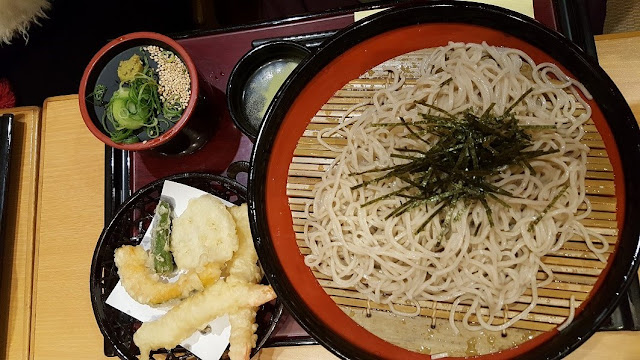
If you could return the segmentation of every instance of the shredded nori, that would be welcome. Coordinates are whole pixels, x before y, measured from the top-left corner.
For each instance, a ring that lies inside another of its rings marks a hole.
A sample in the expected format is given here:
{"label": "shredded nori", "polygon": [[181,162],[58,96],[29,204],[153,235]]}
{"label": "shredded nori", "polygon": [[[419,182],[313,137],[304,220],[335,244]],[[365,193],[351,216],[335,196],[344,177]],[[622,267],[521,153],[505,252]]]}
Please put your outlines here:
{"label": "shredded nori", "polygon": [[528,232],[533,232],[534,228],[542,219],[562,196],[566,191],[568,189],[569,185],[567,182],[558,192],[550,202],[543,210],[540,214],[536,216],[535,220],[529,224]]}
{"label": "shredded nori", "polygon": [[[530,88],[500,115],[493,114],[494,103],[478,117],[471,109],[456,114],[452,114],[436,106],[420,101],[416,103],[428,109],[426,113],[420,113],[423,120],[408,122],[403,118],[399,118],[399,122],[373,124],[372,126],[394,127],[403,126],[408,130],[410,136],[430,145],[427,151],[408,148],[396,148],[392,157],[408,161],[401,164],[354,174],[355,175],[372,175],[372,177],[352,187],[352,191],[391,178],[398,178],[409,184],[396,191],[376,198],[361,205],[363,207],[394,196],[406,199],[404,203],[388,214],[387,218],[398,216],[416,207],[431,205],[433,209],[427,219],[417,228],[416,233],[420,232],[439,213],[460,201],[468,205],[480,202],[484,208],[491,226],[493,226],[493,217],[487,198],[491,199],[502,206],[509,207],[507,203],[498,196],[513,197],[511,193],[488,182],[487,178],[494,175],[511,166],[520,166],[527,169],[535,176],[535,171],[529,162],[541,156],[555,153],[559,150],[529,150],[533,143],[530,131],[553,130],[555,126],[520,125],[512,111],[531,92]],[[435,135],[436,140],[429,141],[423,137],[427,134]]]}

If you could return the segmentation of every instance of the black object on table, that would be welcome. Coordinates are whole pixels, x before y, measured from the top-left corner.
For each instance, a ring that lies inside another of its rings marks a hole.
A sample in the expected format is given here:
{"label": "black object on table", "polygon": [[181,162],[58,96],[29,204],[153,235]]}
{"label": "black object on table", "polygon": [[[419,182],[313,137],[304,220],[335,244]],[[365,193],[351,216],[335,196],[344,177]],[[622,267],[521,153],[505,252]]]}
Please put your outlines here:
{"label": "black object on table", "polygon": [[[116,211],[125,200],[131,196],[131,192],[129,186],[129,176],[128,151],[113,148],[109,146],[105,145],[105,172],[104,225],[105,229],[113,217]],[[105,356],[112,357],[117,357],[116,350],[105,337],[103,345]]]}
{"label": "black object on table", "polygon": [[[12,132],[14,114],[5,114],[0,116],[0,259],[3,259],[3,251],[5,240],[5,227],[4,225],[6,209],[6,204],[8,196],[8,189],[11,154]],[[2,277],[2,269],[0,266],[0,280]]]}
{"label": "black object on table", "polygon": [[[132,167],[130,153],[107,147],[105,155],[105,223],[109,221],[116,210],[131,194],[131,182]],[[596,49],[593,34],[591,30],[585,2],[570,0],[553,0],[555,19],[559,31],[583,49],[587,53],[597,59]],[[628,290],[626,296],[608,320],[601,327],[600,331],[633,330],[640,331],[640,284],[635,273],[635,278]],[[320,46],[323,41],[333,35],[337,31],[322,31],[320,32],[269,38],[254,39],[251,46],[255,47],[269,41],[280,40],[295,41],[312,49]],[[312,337],[294,337],[269,341],[264,347],[318,344]],[[117,356],[109,343],[105,340],[104,353],[108,356]],[[260,24],[260,26],[278,25],[281,21]],[[189,36],[211,35],[211,31],[202,34],[194,33]],[[331,16],[331,12],[324,12],[321,17]],[[343,15],[344,12],[336,11],[335,16]],[[313,19],[314,15],[300,19]],[[289,315],[285,311],[282,321]]]}

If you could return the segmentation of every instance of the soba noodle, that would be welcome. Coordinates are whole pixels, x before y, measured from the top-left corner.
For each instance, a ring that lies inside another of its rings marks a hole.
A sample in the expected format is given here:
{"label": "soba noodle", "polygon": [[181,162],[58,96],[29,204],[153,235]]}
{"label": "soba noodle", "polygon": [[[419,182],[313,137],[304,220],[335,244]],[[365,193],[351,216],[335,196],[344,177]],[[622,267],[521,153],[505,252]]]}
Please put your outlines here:
{"label": "soba noodle", "polygon": [[[466,329],[500,331],[523,319],[537,304],[537,289],[553,282],[553,272],[540,259],[547,254],[559,250],[569,238],[583,238],[591,251],[603,262],[608,245],[602,236],[591,231],[579,222],[591,212],[590,202],[585,196],[585,178],[588,147],[580,142],[584,134],[583,124],[591,117],[591,109],[579,94],[591,97],[581,84],[565,75],[556,65],[549,63],[536,64],[528,55],[517,49],[493,47],[486,44],[451,43],[427,54],[420,68],[420,76],[415,85],[407,85],[404,71],[387,69],[390,75],[388,86],[376,92],[370,101],[353,106],[336,126],[318,134],[318,139],[327,149],[341,153],[314,189],[313,209],[308,214],[304,227],[305,241],[311,252],[304,259],[308,266],[330,277],[336,286],[355,289],[371,301],[387,305],[395,313],[412,317],[421,313],[420,301],[451,302],[450,324],[456,332],[455,313],[458,306],[466,305],[462,324]],[[397,217],[384,218],[403,203],[403,198],[390,197],[367,206],[360,206],[370,200],[399,189],[407,184],[401,179],[392,178],[354,190],[350,189],[367,179],[367,175],[353,174],[400,164],[403,160],[389,156],[398,148],[427,149],[428,145],[411,136],[406,127],[383,127],[370,124],[396,121],[400,116],[408,122],[421,120],[420,114],[430,110],[415,102],[423,100],[454,114],[469,109],[480,115],[492,104],[494,113],[500,115],[530,87],[534,90],[514,107],[513,112],[521,125],[554,125],[557,130],[531,132],[533,145],[530,150],[558,149],[557,153],[536,158],[530,161],[535,173],[525,167],[511,166],[486,180],[512,193],[514,197],[499,196],[510,208],[489,199],[494,225],[490,226],[485,209],[481,204],[458,202],[447,211],[437,214],[421,232],[414,232],[435,209],[434,205],[415,208]],[[501,316],[505,307],[528,298],[529,305],[515,316],[505,319]],[[325,137],[344,137],[348,143],[343,149],[325,142]],[[403,314],[396,305],[415,305],[415,311]],[[364,110],[361,116],[347,117],[355,110]],[[531,297],[522,297],[527,289],[531,290]],[[551,203],[548,213],[541,213]]]}

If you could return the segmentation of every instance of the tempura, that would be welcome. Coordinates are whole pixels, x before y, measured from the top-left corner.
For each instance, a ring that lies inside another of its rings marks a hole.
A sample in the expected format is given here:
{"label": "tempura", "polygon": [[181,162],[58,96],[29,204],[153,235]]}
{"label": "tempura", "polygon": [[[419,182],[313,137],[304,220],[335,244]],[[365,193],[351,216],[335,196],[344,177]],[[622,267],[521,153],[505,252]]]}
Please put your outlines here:
{"label": "tempura", "polygon": [[258,260],[249,224],[247,204],[228,208],[218,199],[210,195],[204,195],[189,201],[187,208],[178,218],[174,219],[170,235],[170,249],[178,270],[184,272],[175,283],[166,282],[153,270],[153,260],[142,247],[123,246],[115,251],[115,259],[124,288],[137,302],[148,304],[157,304],[176,298],[186,298],[162,317],[154,321],[143,323],[134,336],[134,342],[141,349],[142,358],[148,358],[149,351],[161,348],[171,349],[218,317],[227,314],[231,325],[229,356],[231,360],[248,360],[257,340],[256,316],[259,306],[274,299],[276,295],[271,287],[258,284],[263,276]]}
{"label": "tempura", "polygon": [[242,308],[256,307],[274,299],[276,295],[270,286],[253,284],[229,283],[221,280],[183,301],[158,320],[143,323],[133,337],[135,343],[140,349],[142,358],[148,358],[151,350],[162,348],[171,349],[213,320],[225,314],[231,314]]}
{"label": "tempura", "polygon": [[117,267],[119,276],[123,286],[129,295],[139,303],[152,305],[162,303],[174,299],[187,297],[194,291],[202,290],[204,287],[198,276],[195,272],[188,272],[180,276],[177,281],[172,283],[165,281],[154,271],[149,262],[149,256],[142,246],[123,246],[115,250],[114,260]]}
{"label": "tempura", "polygon": [[[239,247],[227,267],[227,281],[231,282],[258,283],[263,275],[261,270],[257,263],[258,257],[254,246],[253,239],[249,225],[248,210],[246,204],[229,209],[236,223],[237,232],[239,240]],[[255,322],[257,307],[240,309],[233,313],[229,314],[231,328],[229,356],[231,360],[249,359],[251,351],[256,345],[257,337],[255,333],[257,329]]]}
{"label": "tempura", "polygon": [[226,277],[233,277],[241,281],[255,283],[259,283],[263,276],[261,269],[257,264],[258,260],[258,256],[255,249],[250,227],[249,222],[247,204],[242,204],[241,206],[233,207],[229,209],[236,226],[239,245],[231,260],[227,266]]}
{"label": "tempura", "polygon": [[256,333],[258,326],[255,322],[257,307],[238,309],[236,312],[229,314],[229,319],[231,327],[230,340],[230,345],[228,355],[231,360],[250,359],[251,350],[256,346],[257,338]]}
{"label": "tempura", "polygon": [[186,209],[173,223],[171,243],[171,249],[176,265],[181,269],[190,269],[201,271],[208,263],[218,263],[223,264],[232,258],[233,254],[238,248],[238,238],[236,234],[236,226],[232,216],[227,210],[226,206],[217,198],[209,194],[207,194],[190,200]]}
{"label": "tempura", "polygon": [[218,263],[209,263],[201,268],[196,272],[202,284],[206,287],[216,282],[220,278],[222,270],[222,264]]}

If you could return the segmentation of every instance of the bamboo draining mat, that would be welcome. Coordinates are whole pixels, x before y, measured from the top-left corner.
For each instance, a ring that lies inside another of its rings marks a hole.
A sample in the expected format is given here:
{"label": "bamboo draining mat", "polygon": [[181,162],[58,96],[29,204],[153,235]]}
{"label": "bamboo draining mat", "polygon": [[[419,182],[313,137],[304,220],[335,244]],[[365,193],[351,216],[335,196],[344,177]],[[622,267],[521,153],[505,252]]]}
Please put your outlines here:
{"label": "bamboo draining mat", "polygon": [[[303,226],[305,219],[304,207],[312,202],[312,190],[339,153],[326,150],[317,140],[318,131],[335,126],[351,107],[370,98],[376,90],[383,88],[390,81],[383,69],[389,66],[400,68],[407,76],[406,86],[412,85],[419,70],[420,59],[424,58],[425,52],[417,51],[387,61],[345,85],[313,117],[299,141],[289,168],[287,188],[294,229],[301,254],[306,255],[311,251],[304,244]],[[556,274],[554,282],[538,290],[538,304],[525,319],[515,323],[513,327],[537,332],[550,330],[563,322],[568,317],[570,297],[574,296],[578,307],[587,298],[605,265],[593,255],[583,240],[574,237],[559,250],[544,257],[543,262]],[[593,123],[590,119],[585,126],[585,133],[582,142],[590,147],[587,163],[586,188],[588,198],[592,205],[592,211],[588,218],[581,221],[585,226],[605,236],[610,245],[605,257],[609,257],[615,246],[617,239],[616,204],[613,170],[601,137]],[[318,272],[313,273],[330,297],[347,312],[353,309],[370,309],[388,310],[387,306],[367,301],[364,296],[353,290],[339,288],[328,278]],[[429,301],[421,301],[421,316],[428,318],[449,319],[451,303],[433,303]],[[516,304],[509,306],[508,317],[512,317],[525,308],[531,299],[531,292],[527,291]],[[333,137],[325,141],[337,147],[346,144],[346,138]],[[457,320],[462,319],[469,306],[458,306],[455,315]],[[347,114],[347,118],[358,116],[363,112],[362,108]],[[398,303],[398,309],[412,312],[413,307]],[[494,324],[499,324],[505,320],[498,318]],[[541,272],[538,278],[544,278]]]}

